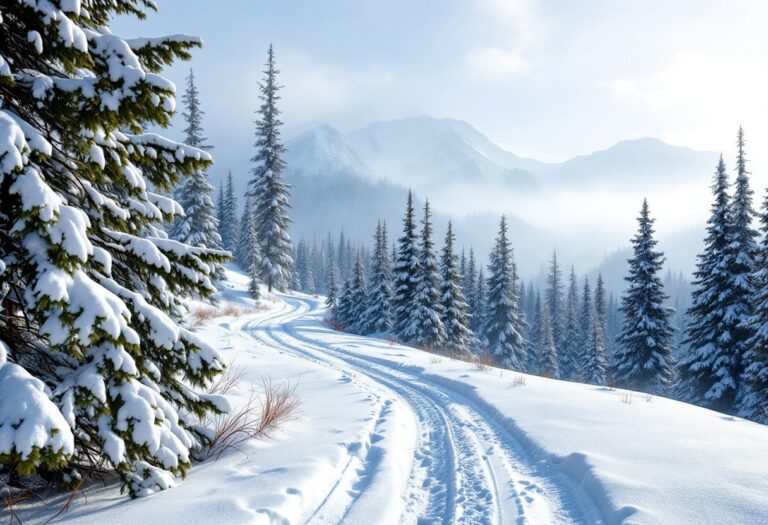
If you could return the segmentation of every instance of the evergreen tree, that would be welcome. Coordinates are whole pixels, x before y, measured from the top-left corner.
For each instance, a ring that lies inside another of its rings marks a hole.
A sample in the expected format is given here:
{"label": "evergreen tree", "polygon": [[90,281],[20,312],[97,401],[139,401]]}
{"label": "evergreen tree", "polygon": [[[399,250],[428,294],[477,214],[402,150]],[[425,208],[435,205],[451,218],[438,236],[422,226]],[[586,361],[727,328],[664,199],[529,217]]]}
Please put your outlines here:
{"label": "evergreen tree", "polygon": [[350,294],[349,298],[350,302],[347,318],[347,331],[355,333],[361,333],[363,328],[364,320],[364,315],[367,309],[367,304],[368,290],[365,277],[362,254],[358,252],[352,275],[350,278]]}
{"label": "evergreen tree", "polygon": [[336,315],[336,319],[342,330],[347,331],[351,331],[354,324],[353,286],[353,276],[351,276],[344,281],[343,287],[339,297]]}
{"label": "evergreen tree", "polygon": [[559,369],[561,378],[569,380],[574,380],[578,377],[579,365],[579,359],[581,352],[579,345],[581,337],[581,332],[580,321],[578,311],[578,300],[577,281],[574,268],[572,266],[570,274],[568,291],[565,306],[565,320],[563,340],[560,348],[559,359]]}
{"label": "evergreen tree", "polygon": [[429,202],[425,201],[419,248],[419,264],[416,282],[416,286],[410,326],[406,333],[406,338],[416,344],[432,348],[440,346],[446,337],[445,328],[441,320],[440,281],[432,236],[431,216]]}
{"label": "evergreen tree", "polygon": [[756,271],[754,275],[755,292],[753,301],[754,309],[750,323],[753,334],[747,345],[748,349],[744,355],[743,394],[740,400],[740,414],[750,419],[763,423],[768,423],[768,192],[764,198],[760,217],[761,229],[763,234],[756,258]]}
{"label": "evergreen tree", "polygon": [[486,315],[487,298],[486,287],[486,281],[483,268],[481,266],[477,274],[477,281],[475,287],[475,304],[474,311],[470,319],[470,329],[475,335],[473,346],[478,350],[482,350],[487,346],[485,341],[483,332],[484,322]]}
{"label": "evergreen tree", "polygon": [[579,360],[581,361],[589,343],[592,325],[592,294],[588,277],[585,276],[580,313],[579,316],[580,331],[579,346]]}
{"label": "evergreen tree", "polygon": [[559,378],[559,371],[557,353],[555,346],[553,330],[550,318],[548,300],[546,303],[539,301],[539,309],[538,318],[539,320],[537,338],[537,350],[536,354],[537,360],[537,371],[539,375],[550,378]]}
{"label": "evergreen tree", "polygon": [[177,58],[187,59],[199,40],[182,36],[145,40],[140,47],[111,33],[109,22],[120,13],[133,13],[143,18],[151,3],[119,0],[111,2],[3,2],[0,38],[0,254],[0,390],[14,394],[0,412],[0,477],[12,487],[21,476],[40,474],[44,479],[74,482],[89,470],[117,475],[131,497],[165,489],[189,468],[193,450],[205,442],[210,431],[200,427],[199,418],[219,411],[211,399],[198,393],[225,368],[221,357],[181,323],[190,297],[211,297],[213,268],[228,259],[214,251],[169,240],[163,229],[182,208],[164,194],[181,181],[208,169],[212,159],[207,152],[144,130],[169,126],[175,104],[175,88],[159,74]]}
{"label": "evergreen tree", "polygon": [[559,354],[559,349],[562,343],[564,328],[564,314],[562,272],[558,263],[556,251],[553,251],[552,260],[551,258],[547,280],[546,298],[552,327],[552,332],[556,350]]}
{"label": "evergreen tree", "polygon": [[453,251],[454,236],[451,222],[449,222],[441,258],[441,274],[440,293],[442,320],[445,330],[445,336],[444,347],[449,350],[465,354],[469,352],[473,335],[468,327],[469,321],[468,307],[463,294],[461,284],[462,278],[456,266],[457,261]]}
{"label": "evergreen tree", "polygon": [[723,264],[730,260],[730,245],[731,239],[729,209],[728,180],[725,164],[721,155],[714,177],[712,188],[714,199],[707,225],[707,234],[704,251],[699,254],[693,284],[692,304],[688,311],[690,321],[687,327],[685,343],[687,347],[679,365],[681,380],[682,397],[691,402],[724,410],[730,409],[735,401],[739,356],[735,354],[731,333],[736,320],[731,317],[729,309],[735,298],[731,286],[730,265]]}
{"label": "evergreen tree", "polygon": [[595,291],[594,308],[589,324],[590,330],[581,367],[580,376],[584,382],[597,385],[605,385],[607,380],[606,375],[607,364],[606,359],[607,346],[606,331],[606,313],[605,290],[602,276],[598,275]]}
{"label": "evergreen tree", "polygon": [[282,173],[285,167],[285,162],[282,157],[285,149],[280,140],[280,128],[279,111],[277,107],[279,85],[276,77],[279,72],[275,66],[273,46],[269,46],[264,82],[259,84],[261,104],[257,126],[255,146],[258,150],[252,160],[256,164],[252,171],[249,194],[254,200],[257,231],[262,263],[262,277],[270,292],[274,288],[280,291],[286,290],[290,279],[293,265],[291,254],[292,243],[288,232],[289,186],[282,181]]}
{"label": "evergreen tree", "polygon": [[499,365],[516,370],[521,370],[525,362],[525,346],[523,334],[520,330],[520,315],[517,299],[512,250],[507,237],[507,228],[506,219],[503,215],[500,222],[499,233],[491,257],[489,267],[490,275],[487,281],[487,299],[483,335],[490,351]]}
{"label": "evergreen tree", "polygon": [[639,226],[638,232],[632,240],[633,256],[629,261],[628,287],[622,299],[621,310],[624,316],[624,323],[619,339],[620,344],[612,364],[612,374],[619,385],[654,392],[663,392],[667,390],[674,376],[671,346],[673,333],[669,320],[669,313],[663,304],[666,298],[661,281],[658,275],[663,265],[663,253],[654,250],[657,242],[653,237],[653,219],[649,216],[648,201],[644,200],[638,220]]}
{"label": "evergreen tree", "polygon": [[752,203],[753,192],[749,184],[749,173],[746,166],[745,142],[743,129],[739,127],[737,145],[738,149],[737,160],[737,172],[734,193],[730,209],[730,241],[727,262],[729,270],[730,289],[733,295],[729,305],[730,319],[733,323],[733,328],[730,332],[731,336],[732,355],[736,356],[735,360],[736,402],[740,403],[746,392],[740,382],[745,369],[745,356],[749,349],[749,341],[754,335],[752,319],[754,307],[753,301],[758,293],[754,281],[758,251],[756,240],[758,233],[751,227],[755,214]]}
{"label": "evergreen tree", "polygon": [[[211,195],[214,191],[214,187],[209,183],[204,170],[197,170],[189,177],[185,178],[174,190],[175,198],[184,210],[184,216],[177,218],[169,232],[171,238],[186,244],[218,250],[222,248],[221,238],[218,231],[219,226],[215,215],[215,211]],[[194,80],[194,75],[191,69],[187,81],[187,86],[182,99],[186,108],[183,117],[187,125],[185,129],[185,143],[193,147],[203,150],[211,150],[211,146],[207,145],[202,131],[202,117],[204,113],[200,108],[199,95]],[[221,268],[217,266],[216,273],[221,272]]]}
{"label": "evergreen tree", "polygon": [[421,272],[421,265],[418,248],[418,240],[414,218],[414,213],[412,193],[409,191],[405,216],[403,222],[403,235],[398,242],[397,258],[394,267],[394,296],[393,301],[394,329],[399,338],[406,343],[411,342],[414,335],[411,331],[412,324],[411,319],[416,300],[418,278]]}
{"label": "evergreen tree", "polygon": [[348,259],[346,255],[348,246],[347,241],[345,237],[344,230],[342,229],[339,236],[339,240],[337,252],[338,262],[339,274],[342,280],[346,280],[350,273],[351,269],[348,264]]}
{"label": "evergreen tree", "polygon": [[225,222],[225,195],[223,181],[220,184],[219,190],[217,194],[216,212],[217,224],[218,224],[220,237],[222,238],[222,248],[227,249],[224,243],[223,232],[223,226]]}
{"label": "evergreen tree", "polygon": [[316,293],[314,274],[310,258],[309,249],[305,240],[301,239],[299,242],[296,249],[296,262],[295,267],[299,277],[299,290],[305,293],[313,294]]}
{"label": "evergreen tree", "polygon": [[534,295],[533,303],[534,305],[534,313],[530,317],[530,322],[527,330],[526,347],[526,360],[524,366],[524,371],[531,374],[539,374],[539,362],[540,334],[544,331],[542,327],[544,321],[542,316],[545,305],[541,300],[541,294],[537,291]]}
{"label": "evergreen tree", "polygon": [[[222,211],[220,213],[220,218],[219,229],[221,236],[223,248],[235,254],[238,248],[241,234],[241,224],[243,229],[247,228],[248,223],[238,219],[238,212],[237,199],[234,190],[233,180],[231,170],[227,177],[226,189],[223,192],[223,196],[221,200]],[[252,208],[247,204],[245,205],[246,210]]]}
{"label": "evergreen tree", "polygon": [[532,319],[535,317],[537,309],[536,304],[536,298],[538,294],[538,291],[534,292],[533,282],[529,282],[526,294],[526,303],[521,303],[522,310],[526,319]]}
{"label": "evergreen tree", "polygon": [[477,268],[474,253],[471,247],[469,253],[463,279],[463,289],[466,299],[470,316],[470,329],[475,330],[482,321],[482,317],[479,316],[478,308],[477,285],[478,281]]}
{"label": "evergreen tree", "polygon": [[331,266],[328,277],[328,289],[325,301],[325,305],[330,312],[333,320],[337,320],[339,302],[338,276],[335,266]]}
{"label": "evergreen tree", "polygon": [[324,249],[322,246],[318,247],[316,240],[313,240],[313,245],[310,254],[310,267],[313,273],[315,293],[324,294],[327,289],[325,265],[325,260]]}
{"label": "evergreen tree", "polygon": [[368,307],[364,316],[364,333],[385,333],[391,330],[392,324],[391,311],[392,291],[391,287],[392,279],[391,263],[389,259],[386,223],[378,222],[374,239],[375,243],[375,250],[373,254],[372,266],[368,302]]}
{"label": "evergreen tree", "polygon": [[[254,243],[257,242],[257,233],[255,229],[255,218],[250,198],[246,196],[242,216],[239,222],[241,227],[238,236],[238,240],[235,252],[235,262],[244,270],[249,269],[252,261],[252,256],[254,249]],[[253,228],[250,226],[253,222]]]}

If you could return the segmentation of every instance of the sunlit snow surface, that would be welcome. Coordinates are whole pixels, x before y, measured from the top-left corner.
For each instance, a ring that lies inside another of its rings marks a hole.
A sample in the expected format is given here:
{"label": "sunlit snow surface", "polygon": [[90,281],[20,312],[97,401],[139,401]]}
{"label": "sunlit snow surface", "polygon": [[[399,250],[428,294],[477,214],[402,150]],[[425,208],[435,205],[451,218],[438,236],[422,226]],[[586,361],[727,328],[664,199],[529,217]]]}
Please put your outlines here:
{"label": "sunlit snow surface", "polygon": [[[90,486],[55,523],[158,523],[445,523],[768,523],[768,427],[662,398],[487,369],[380,340],[332,332],[323,322],[322,300],[304,295],[287,295],[261,301],[259,311],[241,316],[215,318],[198,333],[246,371],[241,387],[229,400],[236,406],[247,398],[252,383],[259,387],[264,376],[298,383],[302,418],[287,424],[270,439],[250,443],[240,451],[196,466],[179,487],[133,501],[120,496],[116,486]],[[22,511],[26,523],[45,522],[66,500],[68,494]],[[249,308],[246,277],[229,271],[232,288],[224,293],[233,301]]]}

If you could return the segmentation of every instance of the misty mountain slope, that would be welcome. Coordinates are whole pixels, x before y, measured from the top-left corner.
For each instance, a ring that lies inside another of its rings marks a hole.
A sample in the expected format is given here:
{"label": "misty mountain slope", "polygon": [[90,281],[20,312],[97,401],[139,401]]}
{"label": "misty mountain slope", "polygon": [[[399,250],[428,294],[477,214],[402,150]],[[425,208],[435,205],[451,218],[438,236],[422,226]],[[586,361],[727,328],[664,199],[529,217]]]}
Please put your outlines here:
{"label": "misty mountain slope", "polygon": [[344,136],[348,142],[374,170],[384,177],[417,188],[427,188],[442,184],[460,184],[475,183],[509,185],[519,190],[529,190],[538,186],[531,171],[543,169],[544,165],[534,160],[520,158],[500,148],[466,122],[447,118],[440,119],[424,116],[384,122],[375,122]]}
{"label": "misty mountain slope", "polygon": [[683,147],[673,146],[655,138],[641,138],[641,139],[622,141],[607,149],[571,159],[563,163],[551,166],[542,172],[542,182],[551,188],[559,189],[576,186],[583,188],[599,186],[600,190],[616,190],[627,191],[639,188],[650,188],[662,185],[678,185],[703,180],[712,172],[717,161],[717,153],[698,151]]}
{"label": "misty mountain slope", "polygon": [[355,149],[349,145],[338,131],[329,125],[322,125],[303,132],[288,142],[285,158],[288,173],[296,173],[300,175],[334,176],[339,174],[370,177],[372,172],[369,167],[361,158]]}
{"label": "misty mountain slope", "polygon": [[[499,214],[508,214],[521,275],[534,276],[555,247],[566,262],[584,270],[599,265],[604,255],[627,243],[634,230],[634,209],[627,208],[626,231],[614,221],[604,222],[605,215],[639,203],[643,196],[649,196],[655,212],[678,202],[669,189],[695,187],[705,196],[717,154],[672,146],[655,139],[626,140],[610,148],[558,164],[546,164],[517,156],[499,147],[465,121],[446,118],[414,117],[385,122],[375,122],[345,134],[326,124],[313,127],[286,141],[286,181],[292,184],[293,234],[308,239],[324,237],[330,231],[335,235],[343,228],[354,242],[369,241],[378,219],[386,220],[393,240],[398,235],[408,188],[413,189],[419,199],[429,198],[436,214],[437,234],[441,236],[450,215],[454,219],[459,245],[472,246],[484,258],[495,236]],[[701,234],[689,235],[682,231],[700,223],[710,201],[701,199],[699,217],[675,218],[675,228],[680,230],[680,243],[669,243],[669,267],[690,271]],[[233,171],[238,189],[244,189],[250,163],[246,162]],[[574,220],[585,227],[571,227]],[[687,188],[681,198],[691,197]]]}

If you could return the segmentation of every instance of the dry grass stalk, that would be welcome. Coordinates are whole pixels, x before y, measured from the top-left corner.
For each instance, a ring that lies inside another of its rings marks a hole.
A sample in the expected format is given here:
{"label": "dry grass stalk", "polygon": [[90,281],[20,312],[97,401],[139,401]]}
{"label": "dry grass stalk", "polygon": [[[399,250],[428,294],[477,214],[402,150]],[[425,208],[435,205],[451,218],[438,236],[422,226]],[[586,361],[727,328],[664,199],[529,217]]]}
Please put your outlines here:
{"label": "dry grass stalk", "polygon": [[286,422],[298,419],[300,402],[296,392],[297,385],[286,382],[274,383],[268,377],[263,380],[263,394],[259,395],[256,391],[252,390],[246,403],[233,412],[219,415],[213,417],[212,426],[214,430],[214,436],[208,448],[207,455],[217,459],[224,453],[232,449],[240,451],[242,446],[249,440],[268,437],[270,433]]}
{"label": "dry grass stalk", "polygon": [[233,362],[233,363],[228,366],[223,373],[218,376],[216,380],[208,389],[208,394],[225,395],[238,386],[245,372],[241,367]]}

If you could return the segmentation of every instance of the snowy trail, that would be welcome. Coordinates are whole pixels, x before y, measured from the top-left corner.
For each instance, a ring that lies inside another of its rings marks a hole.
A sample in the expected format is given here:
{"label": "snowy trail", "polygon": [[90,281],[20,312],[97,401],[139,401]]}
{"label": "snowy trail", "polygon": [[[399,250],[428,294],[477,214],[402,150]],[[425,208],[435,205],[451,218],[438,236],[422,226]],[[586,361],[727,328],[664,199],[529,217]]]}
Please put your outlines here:
{"label": "snowy trail", "polygon": [[[397,496],[404,500],[402,522],[487,524],[524,523],[588,523],[600,521],[594,507],[579,489],[569,484],[560,473],[546,463],[533,462],[525,451],[504,428],[469,399],[457,392],[386,362],[364,355],[366,345],[390,346],[385,341],[333,332],[322,323],[322,310],[317,299],[284,295],[285,306],[271,315],[247,323],[242,327],[255,339],[297,356],[340,371],[354,380],[355,385],[380,401],[383,415],[392,402],[403,402],[416,419],[419,430],[408,485]],[[346,468],[332,490],[308,518],[307,523],[329,523],[343,518],[353,522],[353,517],[371,515],[377,509],[365,507],[382,504],[380,498],[366,498],[366,487],[382,466],[379,455],[370,458],[375,447],[369,447],[361,467],[351,472]],[[374,424],[370,443],[383,443],[387,434],[377,432]]]}

